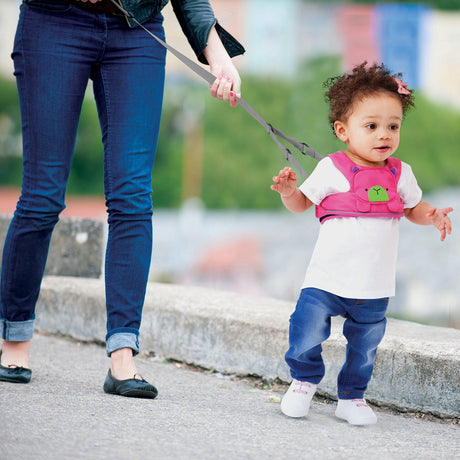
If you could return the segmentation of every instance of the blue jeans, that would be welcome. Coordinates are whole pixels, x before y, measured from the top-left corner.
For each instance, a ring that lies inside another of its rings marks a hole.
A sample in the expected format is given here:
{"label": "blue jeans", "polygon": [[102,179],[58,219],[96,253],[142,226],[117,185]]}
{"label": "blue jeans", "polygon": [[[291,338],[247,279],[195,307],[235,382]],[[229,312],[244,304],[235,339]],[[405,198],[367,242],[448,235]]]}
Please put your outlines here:
{"label": "blue jeans", "polygon": [[[23,176],[22,191],[6,238],[3,255],[1,277],[0,338],[13,341],[29,340],[32,336],[36,304],[47,257],[51,235],[60,213],[65,207],[65,192],[71,164],[81,107],[88,81],[92,78],[104,148],[104,187],[109,225],[105,264],[107,323],[107,353],[127,346],[139,352],[138,337],[152,248],[152,223],[151,176],[158,136],[163,96],[165,65],[165,49],[140,28],[129,29],[124,18],[86,11],[68,3],[45,0],[27,0],[21,7],[13,54],[21,110],[23,139]],[[161,14],[144,25],[157,35],[164,38],[162,19]]]}
{"label": "blue jeans", "polygon": [[362,398],[372,375],[377,347],[384,335],[386,323],[385,313],[388,305],[388,298],[365,300],[344,298],[315,288],[306,288],[301,291],[295,310],[290,319],[289,340],[289,348],[286,354],[286,361],[290,368],[292,377],[297,380],[318,384],[324,376],[325,368],[321,355],[322,349],[321,344],[329,337],[331,328],[331,317],[340,315],[345,318],[343,333],[347,340],[346,355],[346,360],[338,376],[338,395],[340,399],[351,399]]}

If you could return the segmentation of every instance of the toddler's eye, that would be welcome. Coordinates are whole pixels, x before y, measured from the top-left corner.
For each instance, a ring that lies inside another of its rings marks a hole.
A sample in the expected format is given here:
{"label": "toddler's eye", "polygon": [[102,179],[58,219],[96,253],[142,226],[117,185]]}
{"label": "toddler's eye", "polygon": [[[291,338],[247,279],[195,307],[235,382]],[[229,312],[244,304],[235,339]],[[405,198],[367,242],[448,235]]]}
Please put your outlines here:
{"label": "toddler's eye", "polygon": [[369,123],[366,127],[369,129],[373,130],[376,129],[376,124],[374,123]]}
{"label": "toddler's eye", "polygon": [[399,129],[399,125],[395,124],[390,126],[390,130],[395,131],[397,131]]}

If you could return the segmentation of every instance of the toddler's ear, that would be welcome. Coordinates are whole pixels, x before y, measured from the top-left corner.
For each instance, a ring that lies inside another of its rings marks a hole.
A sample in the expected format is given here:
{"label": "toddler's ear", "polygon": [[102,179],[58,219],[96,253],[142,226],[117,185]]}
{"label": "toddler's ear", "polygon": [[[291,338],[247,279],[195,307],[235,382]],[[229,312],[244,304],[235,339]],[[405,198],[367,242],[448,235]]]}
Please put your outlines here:
{"label": "toddler's ear", "polygon": [[346,143],[348,139],[346,127],[344,123],[340,121],[335,121],[334,124],[334,130],[336,135],[338,139]]}

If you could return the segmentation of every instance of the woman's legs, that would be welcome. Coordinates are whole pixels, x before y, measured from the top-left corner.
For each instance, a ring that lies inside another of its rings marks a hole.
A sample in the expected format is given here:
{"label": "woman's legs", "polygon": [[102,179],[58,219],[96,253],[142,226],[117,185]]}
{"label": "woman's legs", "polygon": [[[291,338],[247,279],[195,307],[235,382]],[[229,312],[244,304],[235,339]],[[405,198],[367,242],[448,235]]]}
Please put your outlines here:
{"label": "woman's legs", "polygon": [[27,362],[29,347],[26,343],[32,338],[36,304],[45,267],[52,232],[64,205],[65,189],[69,173],[81,105],[91,68],[87,63],[88,56],[78,51],[80,45],[77,34],[68,33],[75,24],[64,12],[70,7],[62,4],[51,4],[48,9],[22,5],[15,41],[13,56],[21,110],[23,141],[23,175],[22,192],[6,237],[3,254],[1,280],[0,335],[4,340],[2,362],[17,360],[19,364]]}
{"label": "woman's legs", "polygon": [[[138,338],[152,249],[152,224],[151,177],[160,123],[164,82],[165,50],[140,28],[130,30],[119,18],[103,17],[107,22],[107,45],[100,63],[93,71],[94,90],[100,119],[105,153],[104,168],[104,180],[109,228],[105,266],[107,314],[107,354],[112,357],[112,375],[119,380],[130,378],[136,373],[133,357],[139,350]],[[158,17],[146,24],[156,35],[163,36],[162,18]]]}
{"label": "woman's legs", "polygon": [[[64,206],[65,189],[70,167],[79,115],[88,77],[93,78],[105,149],[105,187],[109,218],[109,234],[106,258],[107,328],[107,353],[113,356],[113,373],[121,379],[133,377],[135,370],[133,355],[138,352],[138,336],[152,247],[151,174],[158,135],[164,84],[165,50],[141,29],[129,29],[122,18],[89,13],[70,5],[49,2],[45,7],[23,5],[15,45],[14,57],[23,119],[24,167],[23,190],[6,240],[3,258],[0,319],[0,336],[7,341],[4,354],[13,342],[23,343],[22,355],[28,355],[27,343],[32,336],[35,307],[42,279],[52,231]],[[163,35],[162,20],[161,16],[147,24],[159,37]]]}
{"label": "woman's legs", "polygon": [[13,341],[3,340],[1,350],[2,351],[1,356],[0,365],[7,367],[12,365],[27,368],[29,368],[29,364],[30,340],[24,341]]}

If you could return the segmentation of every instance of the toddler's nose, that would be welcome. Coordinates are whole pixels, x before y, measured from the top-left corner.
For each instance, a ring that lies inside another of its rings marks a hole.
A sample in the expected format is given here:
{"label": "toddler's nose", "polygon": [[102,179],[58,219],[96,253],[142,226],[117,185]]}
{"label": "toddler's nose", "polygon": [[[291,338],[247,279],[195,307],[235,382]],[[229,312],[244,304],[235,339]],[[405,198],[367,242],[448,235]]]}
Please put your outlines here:
{"label": "toddler's nose", "polygon": [[386,139],[390,138],[391,134],[389,129],[385,128],[381,128],[379,131],[379,139]]}

